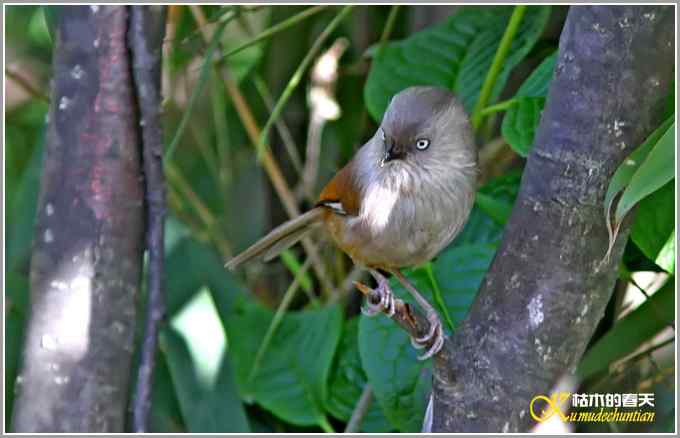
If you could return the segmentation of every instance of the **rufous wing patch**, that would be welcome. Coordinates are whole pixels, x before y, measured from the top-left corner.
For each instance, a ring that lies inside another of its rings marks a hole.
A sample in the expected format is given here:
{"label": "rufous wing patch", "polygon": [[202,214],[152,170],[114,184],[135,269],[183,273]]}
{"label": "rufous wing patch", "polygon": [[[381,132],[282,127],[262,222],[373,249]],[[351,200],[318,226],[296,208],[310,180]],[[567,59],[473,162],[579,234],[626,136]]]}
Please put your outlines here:
{"label": "rufous wing patch", "polygon": [[[352,162],[350,162],[339,171],[335,175],[324,188],[321,193],[318,200],[317,205],[323,205],[339,212],[341,211],[348,215],[354,216],[358,215],[361,205],[360,194],[360,190],[355,182],[351,166]],[[342,208],[338,209],[338,202]]]}

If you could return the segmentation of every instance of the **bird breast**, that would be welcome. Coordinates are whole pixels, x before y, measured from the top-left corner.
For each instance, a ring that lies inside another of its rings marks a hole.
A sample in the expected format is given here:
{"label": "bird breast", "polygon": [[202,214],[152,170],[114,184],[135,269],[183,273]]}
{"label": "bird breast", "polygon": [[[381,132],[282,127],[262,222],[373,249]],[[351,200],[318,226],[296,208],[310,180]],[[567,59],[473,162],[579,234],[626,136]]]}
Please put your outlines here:
{"label": "bird breast", "polygon": [[413,171],[405,166],[386,173],[364,185],[360,211],[357,216],[337,216],[332,222],[330,230],[337,244],[358,263],[368,266],[387,268],[398,268],[420,264],[428,261],[438,254],[457,234],[468,216],[472,203],[474,188],[449,168],[445,174],[438,175],[430,172]]}

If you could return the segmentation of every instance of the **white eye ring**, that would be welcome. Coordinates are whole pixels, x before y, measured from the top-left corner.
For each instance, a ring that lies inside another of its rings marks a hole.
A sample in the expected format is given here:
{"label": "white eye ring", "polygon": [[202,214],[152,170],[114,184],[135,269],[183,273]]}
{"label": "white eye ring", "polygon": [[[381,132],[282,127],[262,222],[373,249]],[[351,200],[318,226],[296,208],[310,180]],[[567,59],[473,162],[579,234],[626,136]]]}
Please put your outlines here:
{"label": "white eye ring", "polygon": [[418,139],[416,143],[416,148],[419,150],[424,150],[428,148],[430,144],[430,141],[427,139],[422,138],[424,139]]}

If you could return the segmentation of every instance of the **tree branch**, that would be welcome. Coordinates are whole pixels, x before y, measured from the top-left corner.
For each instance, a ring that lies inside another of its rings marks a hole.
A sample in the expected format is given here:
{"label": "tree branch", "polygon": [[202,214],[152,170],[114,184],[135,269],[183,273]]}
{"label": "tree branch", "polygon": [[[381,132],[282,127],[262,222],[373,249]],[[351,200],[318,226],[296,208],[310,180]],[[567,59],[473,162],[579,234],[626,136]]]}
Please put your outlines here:
{"label": "tree branch", "polygon": [[133,73],[138,103],[143,144],[142,150],[145,179],[145,191],[147,220],[148,276],[148,297],[146,322],[132,411],[134,432],[142,433],[147,431],[151,400],[155,355],[157,350],[159,327],[165,313],[165,306],[163,280],[164,268],[164,223],[166,210],[163,165],[163,139],[160,116],[161,100],[160,92],[161,80],[161,45],[164,34],[166,7],[160,6],[130,6],[130,28],[128,36],[133,62]]}
{"label": "tree branch", "polygon": [[134,341],[136,303],[142,262],[143,210],[143,192],[132,84],[126,40],[127,8],[119,6],[66,6],[59,9],[60,18],[55,40],[52,92],[31,265],[31,312],[23,348],[23,362],[17,381],[17,391],[12,428],[16,432],[109,432],[122,432],[124,428]]}
{"label": "tree branch", "polygon": [[573,372],[609,300],[617,275],[617,267],[627,238],[630,219],[624,224],[609,261],[602,261],[609,245],[602,206],[610,178],[619,164],[658,125],[672,79],[674,46],[674,12],[672,7],[580,6],[571,8],[560,41],[559,55],[545,110],[523,176],[520,192],[500,247],[467,318],[435,359],[433,432],[475,432],[526,431],[534,425],[528,409],[532,397],[549,392],[563,374]]}

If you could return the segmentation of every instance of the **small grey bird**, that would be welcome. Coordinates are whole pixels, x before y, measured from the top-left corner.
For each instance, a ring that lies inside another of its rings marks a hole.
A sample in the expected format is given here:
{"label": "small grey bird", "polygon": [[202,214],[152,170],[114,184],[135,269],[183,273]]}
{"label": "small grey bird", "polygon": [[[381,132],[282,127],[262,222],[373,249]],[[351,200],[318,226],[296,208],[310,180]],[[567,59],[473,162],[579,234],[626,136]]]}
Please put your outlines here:
{"label": "small grey bird", "polygon": [[349,255],[355,264],[366,267],[379,284],[376,290],[381,296],[377,305],[368,301],[363,313],[370,315],[383,311],[389,316],[394,315],[394,299],[387,280],[379,270],[393,274],[414,297],[425,313],[430,323],[430,330],[423,338],[411,339],[415,347],[429,349],[420,358],[425,359],[437,353],[444,342],[441,323],[435,310],[401,272],[400,268],[422,264],[432,259],[453,240],[466,222],[473,204],[477,178],[477,156],[472,129],[467,114],[451,92],[440,87],[418,86],[405,89],[393,97],[374,136],[358,150],[355,156],[323,189],[315,207],[300,216],[281,225],[226,264],[230,270],[251,259],[260,257],[268,261],[298,241],[313,229],[322,225],[328,231],[339,248]]}

